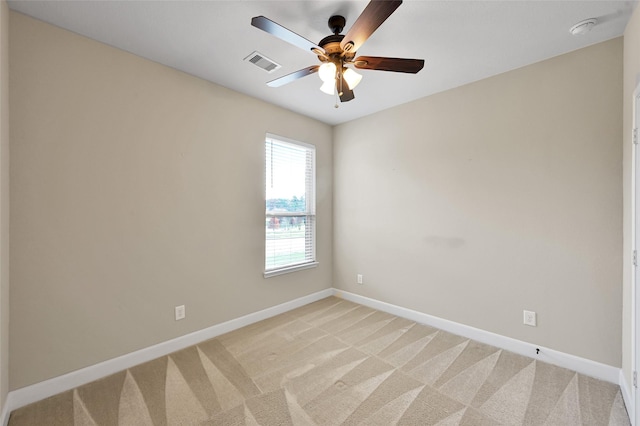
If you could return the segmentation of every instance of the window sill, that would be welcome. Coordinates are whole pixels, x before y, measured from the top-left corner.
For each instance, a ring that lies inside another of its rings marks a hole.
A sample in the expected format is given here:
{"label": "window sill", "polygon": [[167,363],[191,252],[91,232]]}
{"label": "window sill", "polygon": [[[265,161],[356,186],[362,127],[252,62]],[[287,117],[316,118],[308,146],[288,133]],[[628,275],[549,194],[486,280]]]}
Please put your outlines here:
{"label": "window sill", "polygon": [[268,278],[280,275],[298,271],[306,269],[315,268],[320,262],[310,262],[312,263],[307,263],[284,268],[267,271],[264,272],[264,278]]}

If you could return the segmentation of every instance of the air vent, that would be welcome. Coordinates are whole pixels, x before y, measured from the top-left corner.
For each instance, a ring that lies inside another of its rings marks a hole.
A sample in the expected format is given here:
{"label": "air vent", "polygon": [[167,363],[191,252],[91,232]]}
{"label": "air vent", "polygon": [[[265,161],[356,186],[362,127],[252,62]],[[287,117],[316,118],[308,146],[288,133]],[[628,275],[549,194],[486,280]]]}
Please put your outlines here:
{"label": "air vent", "polygon": [[256,51],[255,51],[248,56],[243,59],[252,63],[264,70],[270,73],[281,67],[281,65],[268,58],[262,54]]}

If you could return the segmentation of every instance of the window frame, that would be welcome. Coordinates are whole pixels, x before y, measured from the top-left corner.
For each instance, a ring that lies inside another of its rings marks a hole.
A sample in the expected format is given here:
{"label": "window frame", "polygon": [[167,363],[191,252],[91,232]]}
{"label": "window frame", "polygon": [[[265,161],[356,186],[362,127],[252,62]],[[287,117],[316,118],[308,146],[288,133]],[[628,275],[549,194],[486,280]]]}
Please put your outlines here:
{"label": "window frame", "polygon": [[[305,221],[305,248],[307,239],[311,239],[311,260],[305,260],[299,263],[285,265],[267,269],[266,261],[267,257],[267,230],[265,225],[264,243],[263,272],[264,278],[268,278],[297,271],[316,267],[319,263],[317,259],[317,239],[316,224],[317,220],[316,205],[316,188],[317,184],[316,151],[315,145],[295,140],[270,133],[266,133],[263,147],[265,155],[264,168],[264,201],[265,223],[269,218],[278,216],[279,217],[287,216],[296,217],[303,216],[307,218]],[[267,183],[267,164],[266,151],[267,145],[270,141],[305,149],[311,152],[311,178],[309,183],[305,178],[305,212],[298,212],[270,214],[266,209],[267,197],[266,189]],[[311,218],[312,226],[308,226],[309,218]]]}

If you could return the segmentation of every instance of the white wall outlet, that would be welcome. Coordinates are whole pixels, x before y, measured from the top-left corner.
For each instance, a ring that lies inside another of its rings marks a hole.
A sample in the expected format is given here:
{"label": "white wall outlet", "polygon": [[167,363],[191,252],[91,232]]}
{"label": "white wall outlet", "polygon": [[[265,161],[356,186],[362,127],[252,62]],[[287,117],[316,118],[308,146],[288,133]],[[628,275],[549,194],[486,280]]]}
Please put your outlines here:
{"label": "white wall outlet", "polygon": [[185,318],[186,316],[186,312],[185,305],[175,306],[175,320],[177,321]]}
{"label": "white wall outlet", "polygon": [[537,326],[536,316],[536,312],[524,310],[523,313],[523,323],[526,325],[533,326]]}
{"label": "white wall outlet", "polygon": [[357,283],[359,284],[363,284],[363,275],[361,274],[357,274]]}

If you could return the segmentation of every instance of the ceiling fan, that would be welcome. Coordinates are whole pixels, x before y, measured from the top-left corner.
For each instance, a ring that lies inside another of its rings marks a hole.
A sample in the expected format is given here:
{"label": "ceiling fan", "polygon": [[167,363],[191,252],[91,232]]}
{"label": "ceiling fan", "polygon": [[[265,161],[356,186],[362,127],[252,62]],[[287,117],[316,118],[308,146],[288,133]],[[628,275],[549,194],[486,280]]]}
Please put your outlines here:
{"label": "ceiling fan", "polygon": [[346,23],[346,19],[342,16],[336,15],[329,18],[328,25],[333,34],[322,39],[317,45],[292,31],[263,16],[252,17],[251,25],[285,41],[317,55],[322,65],[313,65],[268,82],[270,87],[278,87],[317,72],[324,83],[320,89],[324,92],[333,96],[337,92],[342,103],[355,99],[353,90],[363,77],[347,65],[352,65],[356,68],[362,69],[410,73],[416,74],[424,67],[424,59],[414,59],[364,56],[355,57],[357,51],[383,22],[402,4],[402,0],[371,0],[362,13],[345,35],[340,34]]}

